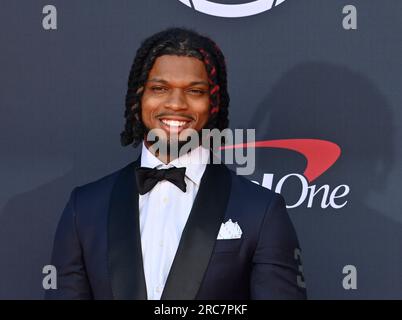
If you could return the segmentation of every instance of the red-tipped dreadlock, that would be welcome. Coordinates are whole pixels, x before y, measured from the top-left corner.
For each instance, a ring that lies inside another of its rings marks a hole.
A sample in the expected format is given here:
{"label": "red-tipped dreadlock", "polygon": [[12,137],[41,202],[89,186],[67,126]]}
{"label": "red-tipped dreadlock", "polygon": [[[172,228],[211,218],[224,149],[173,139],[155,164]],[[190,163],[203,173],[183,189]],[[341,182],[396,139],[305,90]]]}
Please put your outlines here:
{"label": "red-tipped dreadlock", "polygon": [[206,67],[208,75],[208,79],[210,86],[210,97],[211,103],[210,114],[213,114],[218,112],[219,111],[220,99],[220,95],[219,90],[220,88],[216,80],[216,68],[214,64],[212,64],[211,59],[208,54],[204,49],[200,49],[201,55],[202,53],[204,63]]}

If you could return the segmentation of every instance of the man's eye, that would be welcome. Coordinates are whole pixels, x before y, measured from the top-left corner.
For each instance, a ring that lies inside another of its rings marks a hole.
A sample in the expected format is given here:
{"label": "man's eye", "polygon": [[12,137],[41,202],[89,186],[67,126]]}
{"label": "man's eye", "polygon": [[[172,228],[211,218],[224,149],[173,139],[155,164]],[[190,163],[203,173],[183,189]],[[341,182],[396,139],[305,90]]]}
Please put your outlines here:
{"label": "man's eye", "polygon": [[197,89],[190,89],[189,92],[196,95],[202,95],[206,93],[206,92],[205,90]]}
{"label": "man's eye", "polygon": [[156,87],[151,87],[151,90],[156,93],[162,93],[167,91],[167,88],[158,86],[154,86]]}

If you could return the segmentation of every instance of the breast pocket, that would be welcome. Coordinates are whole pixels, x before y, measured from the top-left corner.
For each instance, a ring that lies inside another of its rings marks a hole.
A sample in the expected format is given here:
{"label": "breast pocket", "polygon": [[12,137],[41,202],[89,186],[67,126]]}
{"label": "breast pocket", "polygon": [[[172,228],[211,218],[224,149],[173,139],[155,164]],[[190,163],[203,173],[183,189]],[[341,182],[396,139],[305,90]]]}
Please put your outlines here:
{"label": "breast pocket", "polygon": [[223,239],[219,240],[216,240],[214,249],[214,253],[228,253],[232,252],[235,253],[239,251],[242,243],[243,239]]}

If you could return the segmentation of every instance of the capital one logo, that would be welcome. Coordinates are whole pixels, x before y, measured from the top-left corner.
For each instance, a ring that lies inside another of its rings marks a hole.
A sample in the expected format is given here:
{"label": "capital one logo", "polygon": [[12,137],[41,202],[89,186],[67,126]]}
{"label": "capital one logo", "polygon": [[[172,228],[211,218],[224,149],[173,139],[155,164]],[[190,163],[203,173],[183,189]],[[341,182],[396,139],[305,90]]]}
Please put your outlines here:
{"label": "capital one logo", "polygon": [[230,18],[244,17],[258,14],[266,11],[280,4],[286,0],[262,0],[248,1],[243,3],[237,4],[224,4],[206,0],[178,0],[182,3],[191,8],[195,10],[209,15],[221,17]]}
{"label": "capital one logo", "polygon": [[299,191],[297,200],[293,203],[288,203],[287,208],[291,209],[302,206],[312,208],[315,203],[323,209],[329,208],[336,209],[341,209],[349,202],[344,198],[350,193],[350,187],[346,184],[342,184],[334,187],[327,184],[319,186],[312,183],[319,177],[332,167],[341,155],[341,148],[336,144],[330,141],[314,139],[284,139],[280,140],[271,140],[257,141],[250,143],[245,143],[222,147],[223,149],[242,148],[273,148],[290,150],[298,153],[304,156],[306,160],[306,167],[303,174],[295,173],[291,173],[277,179],[276,187],[273,185],[274,177],[274,173],[263,173],[262,183],[252,181],[274,191],[280,193],[286,184],[297,184]]}

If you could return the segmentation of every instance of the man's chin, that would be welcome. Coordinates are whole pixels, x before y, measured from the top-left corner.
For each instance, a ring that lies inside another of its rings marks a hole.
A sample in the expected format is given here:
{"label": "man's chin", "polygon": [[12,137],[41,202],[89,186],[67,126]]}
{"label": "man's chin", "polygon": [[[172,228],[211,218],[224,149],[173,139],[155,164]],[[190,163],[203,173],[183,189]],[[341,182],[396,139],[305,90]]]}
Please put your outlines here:
{"label": "man's chin", "polygon": [[174,144],[183,145],[190,140],[194,140],[194,138],[198,139],[201,138],[202,130],[198,131],[192,128],[186,128],[179,132],[169,132],[161,128],[157,128],[150,130],[147,127],[144,137],[148,142],[153,143],[156,141],[166,144]]}
{"label": "man's chin", "polygon": [[[159,129],[155,130],[148,130],[146,136],[143,138],[146,139],[146,146],[151,149],[151,151],[163,154],[172,155],[178,154],[179,155],[190,151],[194,149],[200,145],[201,140],[201,136],[202,130],[197,131],[193,129],[178,133],[167,133],[165,130]],[[198,137],[194,137],[195,134]]]}
{"label": "man's chin", "polygon": [[155,141],[147,141],[146,145],[149,147],[158,148],[162,150],[166,150],[169,153],[175,149],[181,150],[188,142],[187,140],[182,140],[162,139],[158,139]]}

